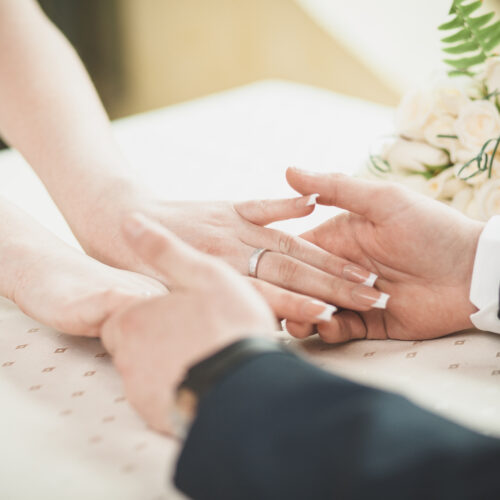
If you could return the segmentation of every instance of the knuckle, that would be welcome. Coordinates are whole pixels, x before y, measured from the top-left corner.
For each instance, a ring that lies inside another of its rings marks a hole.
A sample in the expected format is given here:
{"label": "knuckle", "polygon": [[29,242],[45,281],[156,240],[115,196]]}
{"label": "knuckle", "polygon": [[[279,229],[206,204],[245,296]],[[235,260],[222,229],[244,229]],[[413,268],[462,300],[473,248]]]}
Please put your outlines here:
{"label": "knuckle", "polygon": [[289,312],[296,310],[296,301],[294,296],[289,292],[283,289],[279,289],[275,291],[273,299],[273,308],[279,315],[283,317],[287,317]]}
{"label": "knuckle", "polygon": [[262,213],[265,214],[268,212],[269,208],[269,201],[267,200],[258,200],[257,205],[257,210]]}
{"label": "knuckle", "polygon": [[285,254],[291,254],[297,247],[297,243],[295,237],[291,235],[284,233],[279,233],[278,244],[279,252]]}
{"label": "knuckle", "polygon": [[154,263],[160,260],[166,253],[168,248],[168,244],[166,240],[160,237],[155,235],[155,238],[148,238],[148,241],[145,242],[145,252],[148,258]]}
{"label": "knuckle", "polygon": [[297,263],[290,259],[283,259],[280,263],[278,267],[278,275],[280,280],[285,283],[290,283],[296,280],[299,272],[299,267]]}
{"label": "knuckle", "polygon": [[318,333],[321,339],[326,343],[331,344],[335,344],[341,342],[339,339],[340,333],[339,328],[335,325],[330,324],[328,325],[318,325]]}

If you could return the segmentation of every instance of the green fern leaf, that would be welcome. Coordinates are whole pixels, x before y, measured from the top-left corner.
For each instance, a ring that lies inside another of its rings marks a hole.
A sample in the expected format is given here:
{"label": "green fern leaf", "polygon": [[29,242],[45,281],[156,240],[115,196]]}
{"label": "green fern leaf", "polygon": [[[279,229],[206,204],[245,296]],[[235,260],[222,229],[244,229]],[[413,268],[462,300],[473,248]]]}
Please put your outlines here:
{"label": "green fern leaf", "polygon": [[442,24],[437,28],[440,30],[446,30],[458,28],[462,26],[462,20],[458,17],[454,17],[456,18],[446,23]]}
{"label": "green fern leaf", "polygon": [[474,75],[475,74],[471,72],[466,70],[452,70],[448,72],[448,74],[450,77],[457,76],[464,76],[464,75],[473,77]]}
{"label": "green fern leaf", "polygon": [[476,1],[472,3],[465,5],[462,6],[462,13],[465,17],[476,11],[482,5],[482,1]]}
{"label": "green fern leaf", "polygon": [[[441,39],[442,42],[449,43],[454,43],[459,41],[464,40],[469,38],[471,34],[470,30],[468,28],[464,28],[456,33],[456,34]],[[484,28],[485,30],[489,28]]]}
{"label": "green fern leaf", "polygon": [[450,9],[449,13],[450,15],[456,12],[456,8],[457,4],[461,4],[466,0],[454,0]]}
{"label": "green fern leaf", "polygon": [[500,29],[495,35],[490,38],[484,45],[484,48],[488,51],[492,51],[500,42]]}
{"label": "green fern leaf", "polygon": [[481,27],[488,23],[494,16],[495,15],[493,12],[474,18],[469,18],[469,26],[472,28],[476,28],[476,29]]}
{"label": "green fern leaf", "polygon": [[444,48],[443,50],[448,53],[453,54],[460,54],[472,51],[480,48],[478,42],[474,41],[470,41],[465,43],[453,46],[454,47]]}
{"label": "green fern leaf", "polygon": [[500,31],[500,21],[496,21],[496,22],[487,27],[483,28],[481,28],[478,32],[479,37],[486,39],[490,37],[495,35],[496,33]]}
{"label": "green fern leaf", "polygon": [[443,61],[457,69],[461,69],[465,70],[471,67],[481,63],[486,60],[486,56],[484,53],[480,53],[472,57],[469,57],[456,60],[446,59]]}
{"label": "green fern leaf", "polygon": [[494,55],[493,51],[500,43],[500,20],[489,25],[495,13],[488,13],[471,17],[482,5],[482,0],[453,0],[450,10],[451,20],[439,26],[439,30],[457,30],[452,34],[443,38],[442,42],[447,45],[442,50],[448,54],[459,54],[465,56],[458,59],[445,59],[444,61],[453,68],[448,72],[452,75],[462,74],[473,75],[472,67],[484,62],[488,58]]}

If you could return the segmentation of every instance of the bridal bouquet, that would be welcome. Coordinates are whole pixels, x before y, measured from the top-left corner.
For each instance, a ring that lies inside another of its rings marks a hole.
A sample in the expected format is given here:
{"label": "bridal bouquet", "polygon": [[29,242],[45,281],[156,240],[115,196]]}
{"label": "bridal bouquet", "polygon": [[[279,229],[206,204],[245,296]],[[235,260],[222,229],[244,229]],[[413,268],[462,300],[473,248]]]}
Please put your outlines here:
{"label": "bridal bouquet", "polygon": [[451,32],[442,40],[445,44],[444,52],[456,56],[444,60],[452,68],[445,77],[435,79],[424,87],[411,90],[403,98],[396,112],[396,136],[382,139],[370,156],[365,175],[401,182],[430,196],[449,204],[473,218],[485,220],[500,212],[500,60],[495,50],[500,41],[500,21],[492,22],[493,13],[482,14],[476,12],[482,5],[482,1],[454,0],[450,10],[451,20],[440,26],[440,30]]}

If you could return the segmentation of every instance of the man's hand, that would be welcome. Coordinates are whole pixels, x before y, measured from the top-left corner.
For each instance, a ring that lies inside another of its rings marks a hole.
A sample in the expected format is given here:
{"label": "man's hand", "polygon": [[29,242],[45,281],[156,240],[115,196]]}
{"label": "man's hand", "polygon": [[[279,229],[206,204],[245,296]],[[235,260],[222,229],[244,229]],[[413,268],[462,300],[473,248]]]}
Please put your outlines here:
{"label": "man's hand", "polygon": [[[289,168],[287,175],[288,183],[299,192],[320,192],[319,204],[332,205],[349,211],[330,220],[303,235],[305,239],[338,256],[350,260],[379,275],[377,287],[391,296],[386,310],[360,313],[345,310],[334,316],[331,323],[319,325],[319,334],[326,342],[339,342],[359,338],[382,339],[430,339],[473,326],[469,317],[476,309],[468,299],[476,248],[483,225],[467,218],[449,207],[395,185],[357,179],[338,174],[315,174]],[[311,333],[310,325],[289,324],[288,328],[296,337],[303,337]]]}
{"label": "man's hand", "polygon": [[139,302],[112,316],[104,326],[101,335],[105,346],[111,352],[116,366],[123,378],[128,399],[151,426],[158,430],[167,431],[172,427],[168,417],[174,401],[174,390],[190,366],[238,339],[250,335],[264,335],[277,329],[277,325],[271,310],[253,287],[228,265],[220,260],[197,251],[158,224],[139,214],[128,217],[124,225],[124,236],[133,251],[161,275],[171,291],[169,295]]}

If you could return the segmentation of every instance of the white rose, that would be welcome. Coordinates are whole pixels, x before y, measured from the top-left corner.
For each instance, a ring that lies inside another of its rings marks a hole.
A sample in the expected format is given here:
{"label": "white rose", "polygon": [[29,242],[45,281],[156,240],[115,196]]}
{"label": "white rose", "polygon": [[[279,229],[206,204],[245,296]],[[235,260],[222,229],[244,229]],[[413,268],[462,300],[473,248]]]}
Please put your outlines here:
{"label": "white rose", "polygon": [[469,100],[463,89],[448,81],[444,81],[442,82],[438,82],[433,91],[433,112],[438,115],[443,114],[447,114],[457,116],[462,107],[469,102]]}
{"label": "white rose", "polygon": [[427,181],[429,194],[434,198],[443,200],[452,198],[460,191],[467,187],[465,183],[456,177],[452,168],[448,168],[436,176]]}
{"label": "white rose", "polygon": [[492,216],[500,214],[500,179],[490,179],[481,186],[477,191],[475,195],[475,200],[479,216],[481,220],[487,220]]}
{"label": "white rose", "polygon": [[496,91],[500,92],[500,58],[492,58],[487,60],[484,72],[482,76],[486,84],[488,92],[490,94]]}
{"label": "white rose", "polygon": [[481,216],[480,215],[476,201],[476,199],[475,195],[474,195],[469,202],[466,207],[464,213],[469,217],[479,220],[483,220]]}
{"label": "white rose", "polygon": [[426,166],[430,166],[434,167],[441,166],[449,165],[449,157],[447,153],[426,143],[414,141],[410,141],[403,139],[398,139],[385,151],[385,158],[394,171],[402,170],[404,171],[427,172]]}
{"label": "white rose", "polygon": [[459,191],[454,195],[452,200],[450,206],[460,211],[461,212],[465,212],[467,207],[473,196],[473,189],[470,187],[465,187]]}
{"label": "white rose", "polygon": [[476,157],[479,151],[473,151],[463,148],[460,142],[457,147],[450,155],[451,159],[454,163],[458,163],[465,164],[470,160]]}
{"label": "white rose", "polygon": [[[463,106],[455,123],[455,129],[460,141],[464,148],[478,153],[487,140],[491,139],[497,139],[500,135],[500,116],[496,107],[491,101],[472,101]],[[493,149],[494,145],[493,140],[486,150],[489,152]]]}
{"label": "white rose", "polygon": [[[495,158],[491,170],[491,177],[489,170],[484,170],[472,176],[476,172],[478,171],[477,163],[475,161],[464,168],[464,163],[457,164],[452,168],[456,177],[464,181],[471,186],[479,186],[491,178],[492,179],[500,178],[500,162]],[[471,177],[468,180],[467,177]]]}
{"label": "white rose", "polygon": [[483,184],[488,178],[488,172],[484,171],[476,173],[478,170],[476,162],[471,163],[465,169],[463,164],[458,164],[453,167],[453,171],[456,177],[471,186],[477,186]]}
{"label": "white rose", "polygon": [[449,136],[453,136],[456,134],[455,129],[455,119],[449,115],[434,116],[428,123],[424,129],[424,137],[427,142],[432,145],[449,151],[451,157],[453,158],[460,144],[457,138],[455,139],[447,137],[439,137],[444,135]]}
{"label": "white rose", "polygon": [[431,92],[426,89],[413,89],[406,93],[403,97],[396,112],[396,129],[399,134],[412,139],[423,139],[423,130],[432,113],[433,107],[433,97]]}
{"label": "white rose", "polygon": [[428,183],[426,179],[421,175],[416,174],[412,175],[397,176],[397,182],[411,189],[427,196],[429,195]]}

